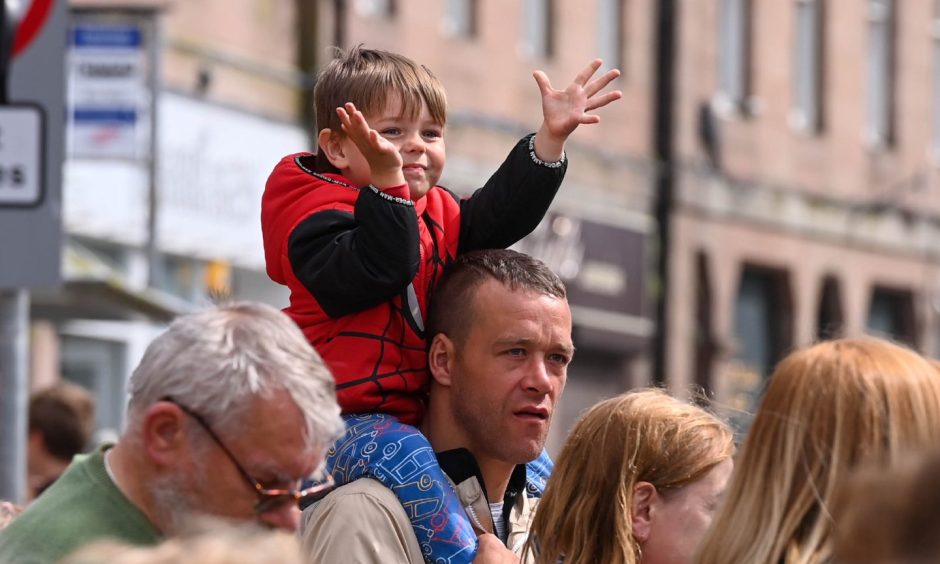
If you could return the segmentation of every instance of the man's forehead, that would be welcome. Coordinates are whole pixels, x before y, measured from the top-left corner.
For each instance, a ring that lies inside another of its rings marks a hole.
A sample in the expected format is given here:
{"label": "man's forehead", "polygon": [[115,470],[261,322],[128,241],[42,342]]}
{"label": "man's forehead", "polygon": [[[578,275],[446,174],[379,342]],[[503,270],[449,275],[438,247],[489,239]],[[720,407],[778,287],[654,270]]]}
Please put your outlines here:
{"label": "man's forehead", "polygon": [[480,285],[467,303],[466,312],[471,329],[482,321],[497,318],[504,320],[517,320],[521,321],[525,318],[532,320],[536,317],[548,316],[557,317],[559,322],[567,323],[568,327],[566,332],[569,338],[571,314],[567,299],[542,292],[525,288],[514,289],[496,280],[492,280]]}

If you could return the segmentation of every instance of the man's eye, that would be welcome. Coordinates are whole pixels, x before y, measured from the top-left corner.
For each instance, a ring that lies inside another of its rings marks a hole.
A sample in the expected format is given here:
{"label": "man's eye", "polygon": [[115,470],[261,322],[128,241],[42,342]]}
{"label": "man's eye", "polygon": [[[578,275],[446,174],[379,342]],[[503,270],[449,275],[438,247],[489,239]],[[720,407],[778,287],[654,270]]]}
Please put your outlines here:
{"label": "man's eye", "polygon": [[563,354],[552,354],[548,356],[550,361],[558,364],[565,365],[569,364],[570,360],[568,356]]}
{"label": "man's eye", "polygon": [[506,354],[512,357],[520,357],[525,356],[525,349],[521,348],[514,348],[506,351]]}

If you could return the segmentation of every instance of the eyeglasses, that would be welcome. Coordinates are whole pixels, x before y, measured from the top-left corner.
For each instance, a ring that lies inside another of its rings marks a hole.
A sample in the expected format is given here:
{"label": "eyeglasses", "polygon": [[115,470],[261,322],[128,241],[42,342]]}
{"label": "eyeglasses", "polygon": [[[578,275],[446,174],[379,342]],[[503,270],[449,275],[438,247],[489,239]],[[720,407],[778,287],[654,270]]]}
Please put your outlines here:
{"label": "eyeglasses", "polygon": [[[295,502],[304,507],[315,502],[329,493],[336,486],[332,477],[328,475],[327,479],[298,490],[276,489],[266,488],[248,473],[209,425],[202,417],[193,411],[169,397],[165,397],[160,400],[172,403],[197,422],[217,444],[232,462],[239,472],[260,498],[254,507],[255,514],[262,514],[282,506],[287,503]],[[308,481],[304,481],[305,484],[312,483]]]}

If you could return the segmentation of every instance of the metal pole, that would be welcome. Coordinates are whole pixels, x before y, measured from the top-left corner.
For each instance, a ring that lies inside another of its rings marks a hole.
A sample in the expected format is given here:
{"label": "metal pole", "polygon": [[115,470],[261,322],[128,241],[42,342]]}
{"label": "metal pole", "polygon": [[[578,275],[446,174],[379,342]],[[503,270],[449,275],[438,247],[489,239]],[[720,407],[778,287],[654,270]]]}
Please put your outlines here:
{"label": "metal pole", "polygon": [[150,12],[148,20],[148,76],[147,80],[150,93],[150,115],[149,148],[147,160],[148,184],[146,253],[148,265],[148,285],[153,288],[161,283],[161,264],[159,259],[158,232],[159,197],[158,184],[158,105],[160,78],[160,29],[156,13]]}
{"label": "metal pole", "polygon": [[28,393],[29,384],[27,372],[28,337],[28,307],[29,299],[27,290],[0,290],[0,422],[0,499],[21,503],[25,501],[26,485],[26,456]]}
{"label": "metal pole", "polygon": [[663,385],[667,383],[667,350],[669,333],[668,318],[668,304],[669,292],[672,281],[669,265],[671,249],[671,236],[670,223],[672,219],[674,204],[674,167],[673,142],[676,54],[675,49],[677,21],[677,6],[675,0],[659,0],[655,14],[655,21],[657,29],[654,72],[655,84],[654,88],[655,112],[653,139],[657,164],[656,168],[654,216],[657,222],[658,243],[657,272],[659,291],[655,305],[656,325],[653,342],[653,384]]}

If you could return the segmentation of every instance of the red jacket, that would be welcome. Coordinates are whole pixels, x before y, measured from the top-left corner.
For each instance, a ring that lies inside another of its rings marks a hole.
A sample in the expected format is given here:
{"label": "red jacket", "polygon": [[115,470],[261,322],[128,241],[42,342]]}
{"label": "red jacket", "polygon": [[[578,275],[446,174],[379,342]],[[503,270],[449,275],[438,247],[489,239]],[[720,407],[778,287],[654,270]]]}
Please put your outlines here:
{"label": "red jacket", "polygon": [[418,424],[423,416],[428,382],[424,319],[427,313],[428,298],[445,265],[459,253],[475,249],[508,247],[533,230],[543,217],[564,176],[566,162],[550,167],[535,160],[530,136],[521,140],[483,188],[463,200],[438,185],[416,202],[409,201],[407,185],[381,191],[372,187],[354,188],[340,175],[314,173],[315,156],[306,152],[287,156],[278,163],[268,180],[262,201],[262,227],[268,276],[290,289],[290,305],[286,310],[324,360],[336,378],[338,398],[345,414],[378,411],[392,414],[405,423]]}

